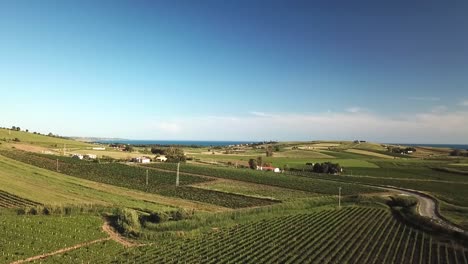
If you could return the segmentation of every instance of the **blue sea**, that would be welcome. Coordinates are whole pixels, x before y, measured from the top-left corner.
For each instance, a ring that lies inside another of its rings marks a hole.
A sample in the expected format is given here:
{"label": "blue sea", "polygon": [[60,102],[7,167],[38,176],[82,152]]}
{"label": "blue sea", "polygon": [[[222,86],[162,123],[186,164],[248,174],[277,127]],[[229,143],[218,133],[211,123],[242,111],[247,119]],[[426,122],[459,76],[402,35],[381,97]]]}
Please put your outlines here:
{"label": "blue sea", "polygon": [[234,145],[252,143],[256,143],[251,141],[209,141],[175,140],[137,140],[119,139],[121,140],[115,139],[117,140],[101,140],[98,142],[108,144],[112,143],[116,143],[136,145],[179,145],[188,146],[192,145],[203,146],[221,146]]}
{"label": "blue sea", "polygon": [[466,144],[423,144],[405,143],[385,143],[388,144],[395,145],[412,146],[417,147],[415,146],[426,147],[444,148],[457,149],[468,149],[468,145]]}

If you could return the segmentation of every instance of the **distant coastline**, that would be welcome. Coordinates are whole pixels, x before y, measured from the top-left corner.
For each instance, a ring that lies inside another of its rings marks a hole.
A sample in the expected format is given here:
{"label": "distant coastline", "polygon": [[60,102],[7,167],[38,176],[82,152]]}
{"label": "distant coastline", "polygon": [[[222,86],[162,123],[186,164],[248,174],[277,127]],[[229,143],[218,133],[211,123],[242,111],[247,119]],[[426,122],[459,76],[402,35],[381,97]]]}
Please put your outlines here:
{"label": "distant coastline", "polygon": [[115,143],[127,144],[136,145],[178,145],[189,146],[193,145],[200,146],[218,146],[237,145],[242,144],[255,143],[255,141],[213,141],[191,140],[141,140],[119,139],[107,139],[103,140],[99,140],[95,142],[108,144]]}
{"label": "distant coastline", "polygon": [[416,147],[416,146],[425,147],[430,147],[441,148],[460,149],[468,149],[468,144],[423,144],[405,143],[386,143],[384,144],[395,145],[411,146]]}

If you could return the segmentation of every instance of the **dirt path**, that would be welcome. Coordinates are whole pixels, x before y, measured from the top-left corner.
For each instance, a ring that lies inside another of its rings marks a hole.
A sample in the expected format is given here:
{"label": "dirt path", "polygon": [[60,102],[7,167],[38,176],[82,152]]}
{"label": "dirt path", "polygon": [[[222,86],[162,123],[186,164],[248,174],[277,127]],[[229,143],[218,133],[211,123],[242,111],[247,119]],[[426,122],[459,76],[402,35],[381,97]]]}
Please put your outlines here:
{"label": "dirt path", "polygon": [[[437,205],[437,200],[429,195],[423,193],[416,190],[401,188],[393,186],[383,186],[370,184],[354,183],[360,185],[365,185],[389,191],[397,192],[415,197],[419,201],[418,206],[418,212],[421,216],[429,218],[433,221],[446,228],[455,231],[463,233],[468,234],[468,231],[467,231],[452,223],[446,219],[440,216]],[[214,179],[218,179],[220,178],[199,174],[182,172],[179,174],[184,174],[188,175],[199,176]],[[431,181],[438,182],[455,183],[459,184],[459,182],[444,181],[438,180],[433,180],[413,179],[419,181]],[[163,171],[168,172],[174,172],[174,171],[151,167],[145,167],[155,170]],[[329,181],[340,182],[342,181],[336,181],[329,179],[325,179]],[[360,177],[373,177],[371,176],[357,176]],[[402,180],[401,178],[393,178],[395,179]],[[235,182],[237,180],[230,180]]]}
{"label": "dirt path", "polygon": [[129,241],[124,238],[110,226],[109,222],[106,219],[102,226],[102,230],[109,235],[109,237],[98,239],[91,241],[82,243],[72,246],[60,249],[52,252],[30,257],[26,259],[15,261],[10,264],[17,264],[29,262],[41,259],[45,259],[45,258],[60,254],[93,244],[105,241],[112,240],[126,247],[130,247],[141,246],[145,245]]}
{"label": "dirt path", "polygon": [[86,246],[90,245],[104,241],[110,240],[112,238],[108,237],[107,238],[103,238],[83,243],[78,244],[70,247],[60,249],[56,251],[39,255],[35,256],[25,259],[16,261],[11,263],[12,264],[16,264],[29,262],[37,260],[42,259],[55,255],[64,253],[73,250]]}
{"label": "dirt path", "polygon": [[420,215],[424,217],[430,218],[431,220],[448,229],[462,233],[468,234],[468,232],[445,219],[441,217],[438,211],[436,199],[428,195],[418,191],[409,189],[402,188],[391,186],[373,186],[375,187],[395,192],[402,194],[411,196],[415,197],[419,201],[417,210]]}
{"label": "dirt path", "polygon": [[444,180],[424,179],[411,178],[385,177],[372,176],[362,175],[348,175],[346,176],[360,178],[365,178],[382,179],[382,178],[394,180],[409,181],[429,182],[445,183],[454,184],[459,184],[468,185],[468,182],[450,181]]}
{"label": "dirt path", "polygon": [[106,220],[102,227],[103,231],[107,233],[109,235],[109,239],[113,240],[118,243],[124,246],[125,247],[130,247],[141,246],[144,244],[141,244],[133,242],[127,240],[123,237],[111,227],[108,221]]}

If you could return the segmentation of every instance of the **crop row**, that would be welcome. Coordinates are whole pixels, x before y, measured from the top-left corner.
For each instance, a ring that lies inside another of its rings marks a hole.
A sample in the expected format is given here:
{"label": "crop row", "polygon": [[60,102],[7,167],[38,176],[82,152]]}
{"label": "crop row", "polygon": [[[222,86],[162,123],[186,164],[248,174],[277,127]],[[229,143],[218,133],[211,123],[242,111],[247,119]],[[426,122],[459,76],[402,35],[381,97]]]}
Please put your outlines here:
{"label": "crop row", "polygon": [[388,211],[375,208],[350,207],[339,210],[325,210],[304,214],[298,214],[257,221],[205,233],[193,238],[174,238],[158,241],[153,245],[129,249],[124,249],[119,245],[110,241],[89,246],[41,261],[45,263],[83,262],[96,263],[445,263],[468,264],[468,248],[450,241],[443,241],[398,222]]}
{"label": "crop row", "polygon": [[230,263],[445,263],[468,264],[468,248],[449,241],[441,241],[430,235],[414,229],[395,220],[388,211],[374,208],[347,208],[339,210],[326,210],[308,214],[293,215],[254,222],[207,233],[191,239],[176,239],[169,241],[163,241],[152,246],[143,247],[130,251],[126,251],[115,257],[114,262],[119,263]]}
{"label": "crop row", "polygon": [[39,203],[23,198],[17,196],[0,190],[0,208],[12,208],[31,207],[39,205],[41,205]]}
{"label": "crop row", "polygon": [[[171,172],[158,171],[136,166],[132,166],[116,163],[99,163],[75,159],[67,157],[61,157],[48,155],[38,154],[16,150],[0,150],[0,154],[19,161],[42,168],[55,171],[69,175],[89,180],[118,186],[153,193],[190,200],[208,203],[231,208],[236,208],[267,205],[276,203],[276,201],[220,192],[211,190],[189,187],[188,185],[212,180],[205,177],[189,175],[184,174],[179,176],[180,187],[175,188],[176,174]],[[148,175],[148,186],[146,183],[146,175]]]}
{"label": "crop row", "polygon": [[[180,164],[180,171],[193,174],[209,176],[236,180],[280,187],[305,191],[321,194],[337,194],[337,187],[342,187],[345,195],[351,195],[374,192],[379,190],[372,188],[349,183],[339,183],[318,179],[313,179],[281,173],[277,173],[262,171],[258,171],[247,169],[241,169],[203,166],[190,164]],[[159,163],[157,164],[143,165],[164,170],[172,171],[176,170],[176,165],[169,163]]]}
{"label": "crop row", "polygon": [[7,263],[56,250],[100,238],[106,237],[106,234],[101,231],[102,221],[99,217],[81,216],[66,217],[50,216],[30,216],[2,215],[0,227],[0,263]]}

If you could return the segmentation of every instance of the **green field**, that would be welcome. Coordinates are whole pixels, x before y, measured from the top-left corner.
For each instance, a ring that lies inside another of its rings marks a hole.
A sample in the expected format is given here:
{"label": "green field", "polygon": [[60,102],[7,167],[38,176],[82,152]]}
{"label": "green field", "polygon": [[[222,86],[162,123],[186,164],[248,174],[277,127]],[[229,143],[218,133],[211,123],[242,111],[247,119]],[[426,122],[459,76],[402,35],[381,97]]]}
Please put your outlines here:
{"label": "green field", "polygon": [[187,263],[465,263],[468,250],[453,242],[440,240],[430,235],[407,226],[397,221],[386,210],[370,208],[346,208],[342,210],[322,210],[314,213],[293,215],[274,218],[217,230],[205,233],[193,238],[159,241],[156,245],[140,247],[133,250],[126,250],[116,254],[116,248],[109,244],[92,246],[88,252],[82,250],[66,255],[54,257],[51,261],[86,259],[92,262],[98,261],[124,263],[178,263],[182,260]]}
{"label": "green field", "polygon": [[[18,132],[23,137],[18,144],[8,140],[0,144],[0,247],[0,263],[7,263],[45,254],[43,259],[35,259],[34,263],[322,263],[443,263],[468,264],[468,248],[460,236],[443,235],[393,215],[388,206],[391,194],[365,184],[398,186],[427,192],[438,199],[441,213],[452,222],[468,228],[467,171],[463,165],[468,162],[466,158],[441,157],[443,152],[429,149],[424,152],[439,154],[424,159],[387,152],[383,145],[371,143],[335,142],[304,142],[278,143],[280,151],[275,151],[273,157],[266,157],[263,148],[247,149],[240,154],[223,154],[224,149],[217,148],[214,154],[209,154],[208,147],[187,149],[193,159],[180,165],[180,187],[175,187],[176,163],[135,164],[78,160],[69,157],[40,154],[41,148],[51,149],[63,139]],[[234,164],[245,165],[249,159],[258,156],[278,167],[286,165],[297,170],[277,173],[240,168],[234,168]],[[341,175],[332,175],[311,173],[305,163],[328,162],[338,163],[346,169]],[[103,231],[105,220],[127,237]],[[75,151],[88,151],[85,143],[77,142]],[[213,161],[223,166],[196,164]]]}
{"label": "green field", "polygon": [[283,201],[287,201],[304,198],[309,198],[315,196],[316,194],[308,192],[265,185],[238,181],[234,181],[222,179],[194,185],[195,187],[200,188],[219,191],[224,192],[240,194],[244,195],[278,200]]}
{"label": "green field", "polygon": [[103,222],[99,217],[87,215],[69,216],[24,216],[12,215],[0,211],[0,216],[2,220],[0,227],[0,247],[2,252],[0,256],[0,263],[9,263],[14,261],[64,248],[78,244],[106,237],[106,235],[101,229]]}
{"label": "green field", "polygon": [[4,142],[14,143],[13,139],[18,138],[20,143],[26,143],[30,145],[35,146],[51,148],[64,148],[64,144],[66,148],[83,148],[95,146],[94,145],[87,143],[73,140],[54,137],[49,137],[51,136],[33,134],[32,132],[16,131],[5,129],[0,129],[0,142],[6,143]]}
{"label": "green field", "polygon": [[[256,171],[248,169],[241,169],[203,166],[199,165],[185,164],[179,167],[181,172],[214,177],[268,185],[284,188],[328,195],[337,193],[338,187],[342,186],[347,188],[345,195],[353,195],[365,193],[379,192],[379,190],[373,188],[351,184],[341,184],[332,182],[289,175],[264,171]],[[176,170],[176,164],[164,163],[159,164],[145,165],[146,167],[167,170]]]}
{"label": "green field", "polygon": [[[126,165],[117,163],[99,163],[74,159],[66,157],[60,157],[56,156],[35,154],[16,150],[0,151],[1,155],[50,170],[56,170],[58,162],[59,171],[65,174],[92,181],[161,195],[206,203],[229,208],[236,208],[267,205],[275,202],[271,200],[220,192],[204,189],[190,187],[189,185],[197,183],[209,181],[209,179],[198,176],[188,175],[181,175],[180,180],[180,187],[175,187],[175,177],[174,173],[150,170],[139,167]],[[146,184],[146,175],[148,175],[148,184]]]}
{"label": "green field", "polygon": [[104,184],[69,176],[39,168],[6,158],[0,155],[0,190],[19,196],[38,203],[55,206],[62,205],[92,205],[117,206],[146,209],[156,211],[165,210],[177,206],[185,206],[189,208],[194,208],[212,211],[220,210],[219,208],[212,206],[190,203],[183,200],[171,199],[167,199],[166,197],[123,188],[117,186]]}

